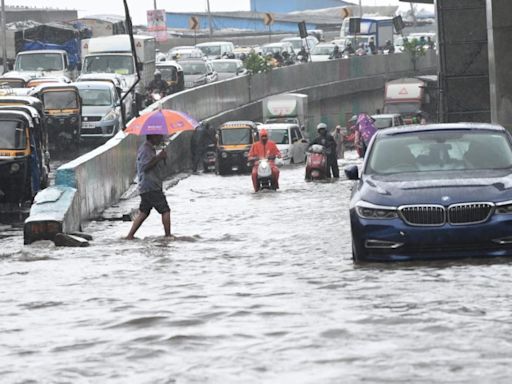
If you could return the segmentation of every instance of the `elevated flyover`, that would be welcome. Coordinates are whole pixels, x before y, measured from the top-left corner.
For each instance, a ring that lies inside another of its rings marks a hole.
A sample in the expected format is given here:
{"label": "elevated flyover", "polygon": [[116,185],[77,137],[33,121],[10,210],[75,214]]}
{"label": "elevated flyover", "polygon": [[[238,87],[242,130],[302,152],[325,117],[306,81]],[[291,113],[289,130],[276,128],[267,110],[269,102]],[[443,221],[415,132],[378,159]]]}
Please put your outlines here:
{"label": "elevated flyover", "polygon": [[[436,72],[437,60],[435,53],[430,50],[426,56],[419,58],[415,72],[409,54],[378,55],[291,66],[249,76],[245,76],[207,85],[172,95],[149,108],[168,108],[186,112],[198,120],[206,120],[215,125],[227,120],[246,119],[259,119],[261,115],[261,101],[266,97],[286,92],[301,92],[309,95],[314,115],[309,124],[314,124],[314,120],[330,118],[322,115],[325,103],[331,108],[352,112],[369,111],[378,105],[386,81],[410,75]],[[97,217],[103,210],[119,200],[128,189],[135,176],[135,164],[137,149],[141,139],[121,133],[102,146],[62,166],[57,170],[55,186],[46,189],[37,195],[24,228],[24,240],[26,244],[41,239],[54,240],[57,233],[71,233],[80,230],[82,222]],[[171,157],[168,175],[188,169],[190,165],[190,134],[179,134],[172,137],[166,149]]]}

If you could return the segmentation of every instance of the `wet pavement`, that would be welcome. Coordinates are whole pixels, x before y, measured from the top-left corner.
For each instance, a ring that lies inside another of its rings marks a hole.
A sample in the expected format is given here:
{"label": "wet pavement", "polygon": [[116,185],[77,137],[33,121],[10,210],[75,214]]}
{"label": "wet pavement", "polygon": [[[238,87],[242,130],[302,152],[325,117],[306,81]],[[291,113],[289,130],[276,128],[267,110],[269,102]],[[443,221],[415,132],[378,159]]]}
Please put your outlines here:
{"label": "wet pavement", "polygon": [[[166,191],[172,210],[172,225],[177,241],[165,241],[159,215],[153,213],[138,234],[140,239],[132,242],[122,240],[131,223],[111,221],[92,222],[84,229],[96,238],[87,249],[58,249],[46,242],[22,247],[22,232],[14,230],[0,241],[0,383],[336,383],[381,382],[395,383],[468,382],[509,383],[511,374],[512,332],[509,304],[512,298],[512,264],[505,261],[353,266],[347,206],[352,183],[346,180],[326,183],[304,183],[302,166],[281,170],[281,191],[253,194],[249,176],[220,177],[213,175],[191,175]],[[138,207],[138,199],[127,200],[108,212],[112,215]]]}

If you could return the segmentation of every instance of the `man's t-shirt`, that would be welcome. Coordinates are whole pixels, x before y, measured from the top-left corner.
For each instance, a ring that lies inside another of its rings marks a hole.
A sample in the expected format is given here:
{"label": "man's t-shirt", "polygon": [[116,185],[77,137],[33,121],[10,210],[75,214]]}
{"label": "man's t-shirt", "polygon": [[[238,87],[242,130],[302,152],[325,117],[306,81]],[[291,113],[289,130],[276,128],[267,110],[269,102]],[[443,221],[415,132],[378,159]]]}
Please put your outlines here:
{"label": "man's t-shirt", "polygon": [[158,173],[158,167],[156,166],[149,170],[145,172],[144,169],[156,155],[156,151],[152,144],[148,141],[145,141],[139,148],[137,156],[136,167],[137,167],[138,183],[139,192],[142,194],[143,193],[162,190],[162,181]]}

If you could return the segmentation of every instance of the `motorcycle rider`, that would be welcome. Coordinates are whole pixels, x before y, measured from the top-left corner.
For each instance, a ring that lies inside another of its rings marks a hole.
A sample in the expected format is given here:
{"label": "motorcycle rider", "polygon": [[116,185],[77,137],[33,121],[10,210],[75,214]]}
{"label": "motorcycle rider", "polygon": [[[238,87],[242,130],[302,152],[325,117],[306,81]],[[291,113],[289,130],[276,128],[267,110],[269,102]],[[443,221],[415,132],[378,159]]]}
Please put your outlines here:
{"label": "motorcycle rider", "polygon": [[339,50],[339,46],[337,45],[335,45],[333,51],[333,52],[330,58],[333,59],[338,59],[342,58],[342,54]]}
{"label": "motorcycle rider", "polygon": [[162,79],[161,71],[157,70],[156,70],[154,74],[154,78],[149,84],[147,88],[148,92],[148,94],[157,93],[161,95],[163,97],[167,94],[167,90],[168,86],[165,80]]}
{"label": "motorcycle rider", "polygon": [[341,53],[344,54],[351,55],[355,54],[356,51],[354,49],[351,42],[348,42],[346,46]]}
{"label": "motorcycle rider", "polygon": [[390,54],[395,53],[395,48],[391,40],[387,40],[385,46],[384,45],[383,50],[388,52]]}
{"label": "motorcycle rider", "polygon": [[[274,142],[268,139],[268,133],[266,129],[262,129],[259,134],[260,140],[252,145],[248,157],[250,161],[255,161],[262,159],[268,159],[269,161],[272,172],[272,182],[277,190],[279,187],[279,168],[276,166],[274,161],[276,157],[281,157],[281,153]],[[255,165],[252,170],[252,181],[255,192],[258,192],[259,188],[258,177],[258,167]]]}
{"label": "motorcycle rider", "polygon": [[318,136],[310,143],[310,147],[315,144],[322,145],[325,149],[327,157],[327,177],[330,178],[331,176],[331,169],[333,178],[339,178],[339,170],[337,162],[336,149],[336,142],[332,135],[327,131],[327,125],[324,123],[320,123],[317,127]]}

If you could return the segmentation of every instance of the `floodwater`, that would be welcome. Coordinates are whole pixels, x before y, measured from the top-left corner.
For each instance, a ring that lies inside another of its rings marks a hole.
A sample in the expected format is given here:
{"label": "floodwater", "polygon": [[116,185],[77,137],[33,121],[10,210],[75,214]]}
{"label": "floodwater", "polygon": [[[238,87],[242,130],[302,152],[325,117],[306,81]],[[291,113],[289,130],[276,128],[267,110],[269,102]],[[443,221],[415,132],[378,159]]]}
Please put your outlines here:
{"label": "floodwater", "polygon": [[[95,238],[88,249],[57,249],[45,242],[23,247],[21,231],[13,231],[0,241],[0,383],[291,383],[425,383],[510,382],[512,349],[512,265],[505,261],[484,263],[406,264],[356,266],[352,264],[347,204],[352,183],[346,180],[328,183],[304,183],[302,167],[281,170],[281,191],[253,194],[249,176],[218,177],[214,175],[193,175],[166,191],[172,210],[172,225],[177,241],[164,241],[159,215],[153,213],[138,234],[141,239],[131,242],[120,239],[129,231],[130,223],[114,221],[96,221],[85,227]],[[137,207],[139,199],[131,199],[113,210],[121,212]]]}

